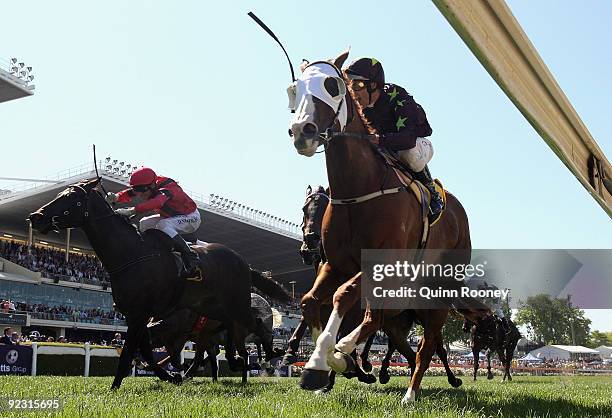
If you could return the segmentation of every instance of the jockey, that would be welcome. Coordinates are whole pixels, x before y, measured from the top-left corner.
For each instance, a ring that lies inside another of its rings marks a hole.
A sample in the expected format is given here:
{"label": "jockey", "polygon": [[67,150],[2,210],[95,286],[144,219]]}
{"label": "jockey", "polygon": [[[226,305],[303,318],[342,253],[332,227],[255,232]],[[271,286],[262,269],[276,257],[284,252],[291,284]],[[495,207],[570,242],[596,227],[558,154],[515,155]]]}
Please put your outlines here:
{"label": "jockey", "polygon": [[[491,297],[487,299],[485,304],[489,307],[501,324],[505,334],[509,334],[511,330],[510,324],[508,318],[506,318],[502,308],[503,303],[507,301],[499,297]],[[493,284],[488,284],[484,279],[472,277],[465,282],[470,289],[477,290],[498,290],[498,287]],[[469,332],[469,321],[465,318],[462,328],[464,332]]]}
{"label": "jockey", "polygon": [[351,82],[351,87],[364,112],[367,119],[378,132],[372,142],[393,152],[412,169],[417,180],[424,184],[431,193],[431,210],[433,216],[437,214],[443,209],[443,202],[435,187],[427,165],[433,156],[433,148],[431,142],[426,138],[433,134],[424,110],[405,89],[397,85],[385,82],[384,70],[380,62],[373,58],[361,58],[351,63],[345,71],[346,75]]}
{"label": "jockey", "polygon": [[189,247],[180,234],[192,233],[197,230],[201,222],[200,215],[196,204],[182,189],[174,180],[166,177],[158,176],[151,168],[141,167],[133,171],[130,178],[130,188],[116,194],[109,191],[106,200],[110,203],[118,202],[123,203],[129,202],[134,198],[142,198],[143,202],[133,207],[116,209],[115,212],[121,215],[129,217],[136,213],[157,212],[153,215],[144,217],[140,221],[139,226],[141,232],[154,228],[164,232],[172,239],[176,250],[180,251],[184,266],[184,271],[180,273],[182,278],[190,278],[197,274],[199,259],[197,253]]}

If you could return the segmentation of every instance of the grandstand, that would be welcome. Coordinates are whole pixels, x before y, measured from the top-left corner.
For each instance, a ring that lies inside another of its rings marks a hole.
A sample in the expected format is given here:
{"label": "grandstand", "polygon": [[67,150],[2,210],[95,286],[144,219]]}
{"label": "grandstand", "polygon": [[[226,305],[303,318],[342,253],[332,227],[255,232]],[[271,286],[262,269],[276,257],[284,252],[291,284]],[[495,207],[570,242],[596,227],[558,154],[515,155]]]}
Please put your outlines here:
{"label": "grandstand", "polygon": [[31,74],[32,68],[16,58],[12,58],[9,60],[0,59],[0,102],[5,102],[33,95],[35,86],[30,84],[35,77]]}
{"label": "grandstand", "polygon": [[[84,233],[77,229],[44,235],[36,234],[25,220],[26,216],[51,200],[68,185],[97,176],[91,163],[59,173],[44,180],[21,181],[17,184],[0,186],[0,325],[11,325],[14,331],[24,334],[36,330],[45,335],[54,337],[65,336],[71,341],[110,341],[115,333],[126,331],[125,322],[120,314],[113,311],[110,284]],[[194,235],[199,240],[223,243],[241,254],[253,268],[269,272],[290,291],[303,292],[309,289],[313,279],[312,267],[303,265],[298,252],[301,241],[298,225],[234,203],[215,195],[205,196],[189,192],[196,202],[202,218],[202,225]],[[117,161],[108,159],[98,163],[105,188],[115,192],[127,187],[129,171],[117,169]]]}

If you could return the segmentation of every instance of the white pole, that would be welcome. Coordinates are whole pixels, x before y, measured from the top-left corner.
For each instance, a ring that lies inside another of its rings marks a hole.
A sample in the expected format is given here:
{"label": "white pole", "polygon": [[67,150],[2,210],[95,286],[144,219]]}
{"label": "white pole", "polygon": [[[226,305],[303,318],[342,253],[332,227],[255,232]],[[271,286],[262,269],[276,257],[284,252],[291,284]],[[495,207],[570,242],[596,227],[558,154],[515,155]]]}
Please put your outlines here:
{"label": "white pole", "polygon": [[70,239],[71,237],[71,228],[68,228],[66,231],[66,248],[65,261],[68,262],[69,260]]}
{"label": "white pole", "polygon": [[84,346],[85,350],[85,366],[84,375],[85,377],[89,377],[90,362],[90,346],[89,342],[86,342]]}
{"label": "white pole", "polygon": [[36,376],[37,370],[37,351],[38,347],[37,342],[33,342],[32,345],[32,351],[33,349],[32,355],[31,374],[31,376]]}

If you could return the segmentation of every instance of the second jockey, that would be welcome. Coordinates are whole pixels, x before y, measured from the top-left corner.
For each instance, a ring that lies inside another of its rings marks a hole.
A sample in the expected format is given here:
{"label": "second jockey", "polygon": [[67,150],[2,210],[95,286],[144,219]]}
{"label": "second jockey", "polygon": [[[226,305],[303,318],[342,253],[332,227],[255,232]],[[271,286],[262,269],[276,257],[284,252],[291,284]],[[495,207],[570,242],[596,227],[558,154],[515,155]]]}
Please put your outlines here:
{"label": "second jockey", "polygon": [[200,215],[196,204],[173,179],[157,175],[151,168],[141,167],[133,171],[130,177],[130,188],[117,193],[108,192],[107,199],[108,203],[127,203],[136,197],[144,200],[133,207],[116,209],[115,212],[128,217],[137,213],[156,212],[152,215],[143,217],[140,221],[139,226],[141,232],[154,228],[164,232],[172,239],[176,250],[180,252],[184,265],[184,269],[180,275],[184,278],[190,278],[197,275],[199,260],[197,253],[187,244],[180,234],[194,233],[199,227],[201,222]]}

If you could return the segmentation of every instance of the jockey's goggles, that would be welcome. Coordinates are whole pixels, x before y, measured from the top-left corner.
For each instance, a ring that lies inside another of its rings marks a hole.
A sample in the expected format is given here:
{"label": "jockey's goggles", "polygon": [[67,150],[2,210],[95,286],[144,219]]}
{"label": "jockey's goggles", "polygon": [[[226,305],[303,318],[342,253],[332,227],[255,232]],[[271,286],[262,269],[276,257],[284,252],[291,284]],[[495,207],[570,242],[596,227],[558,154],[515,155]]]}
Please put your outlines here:
{"label": "jockey's goggles", "polygon": [[149,190],[151,186],[147,185],[136,185],[131,187],[134,192],[143,193]]}
{"label": "jockey's goggles", "polygon": [[367,81],[359,79],[352,79],[351,82],[351,87],[353,91],[360,91],[367,87]]}

